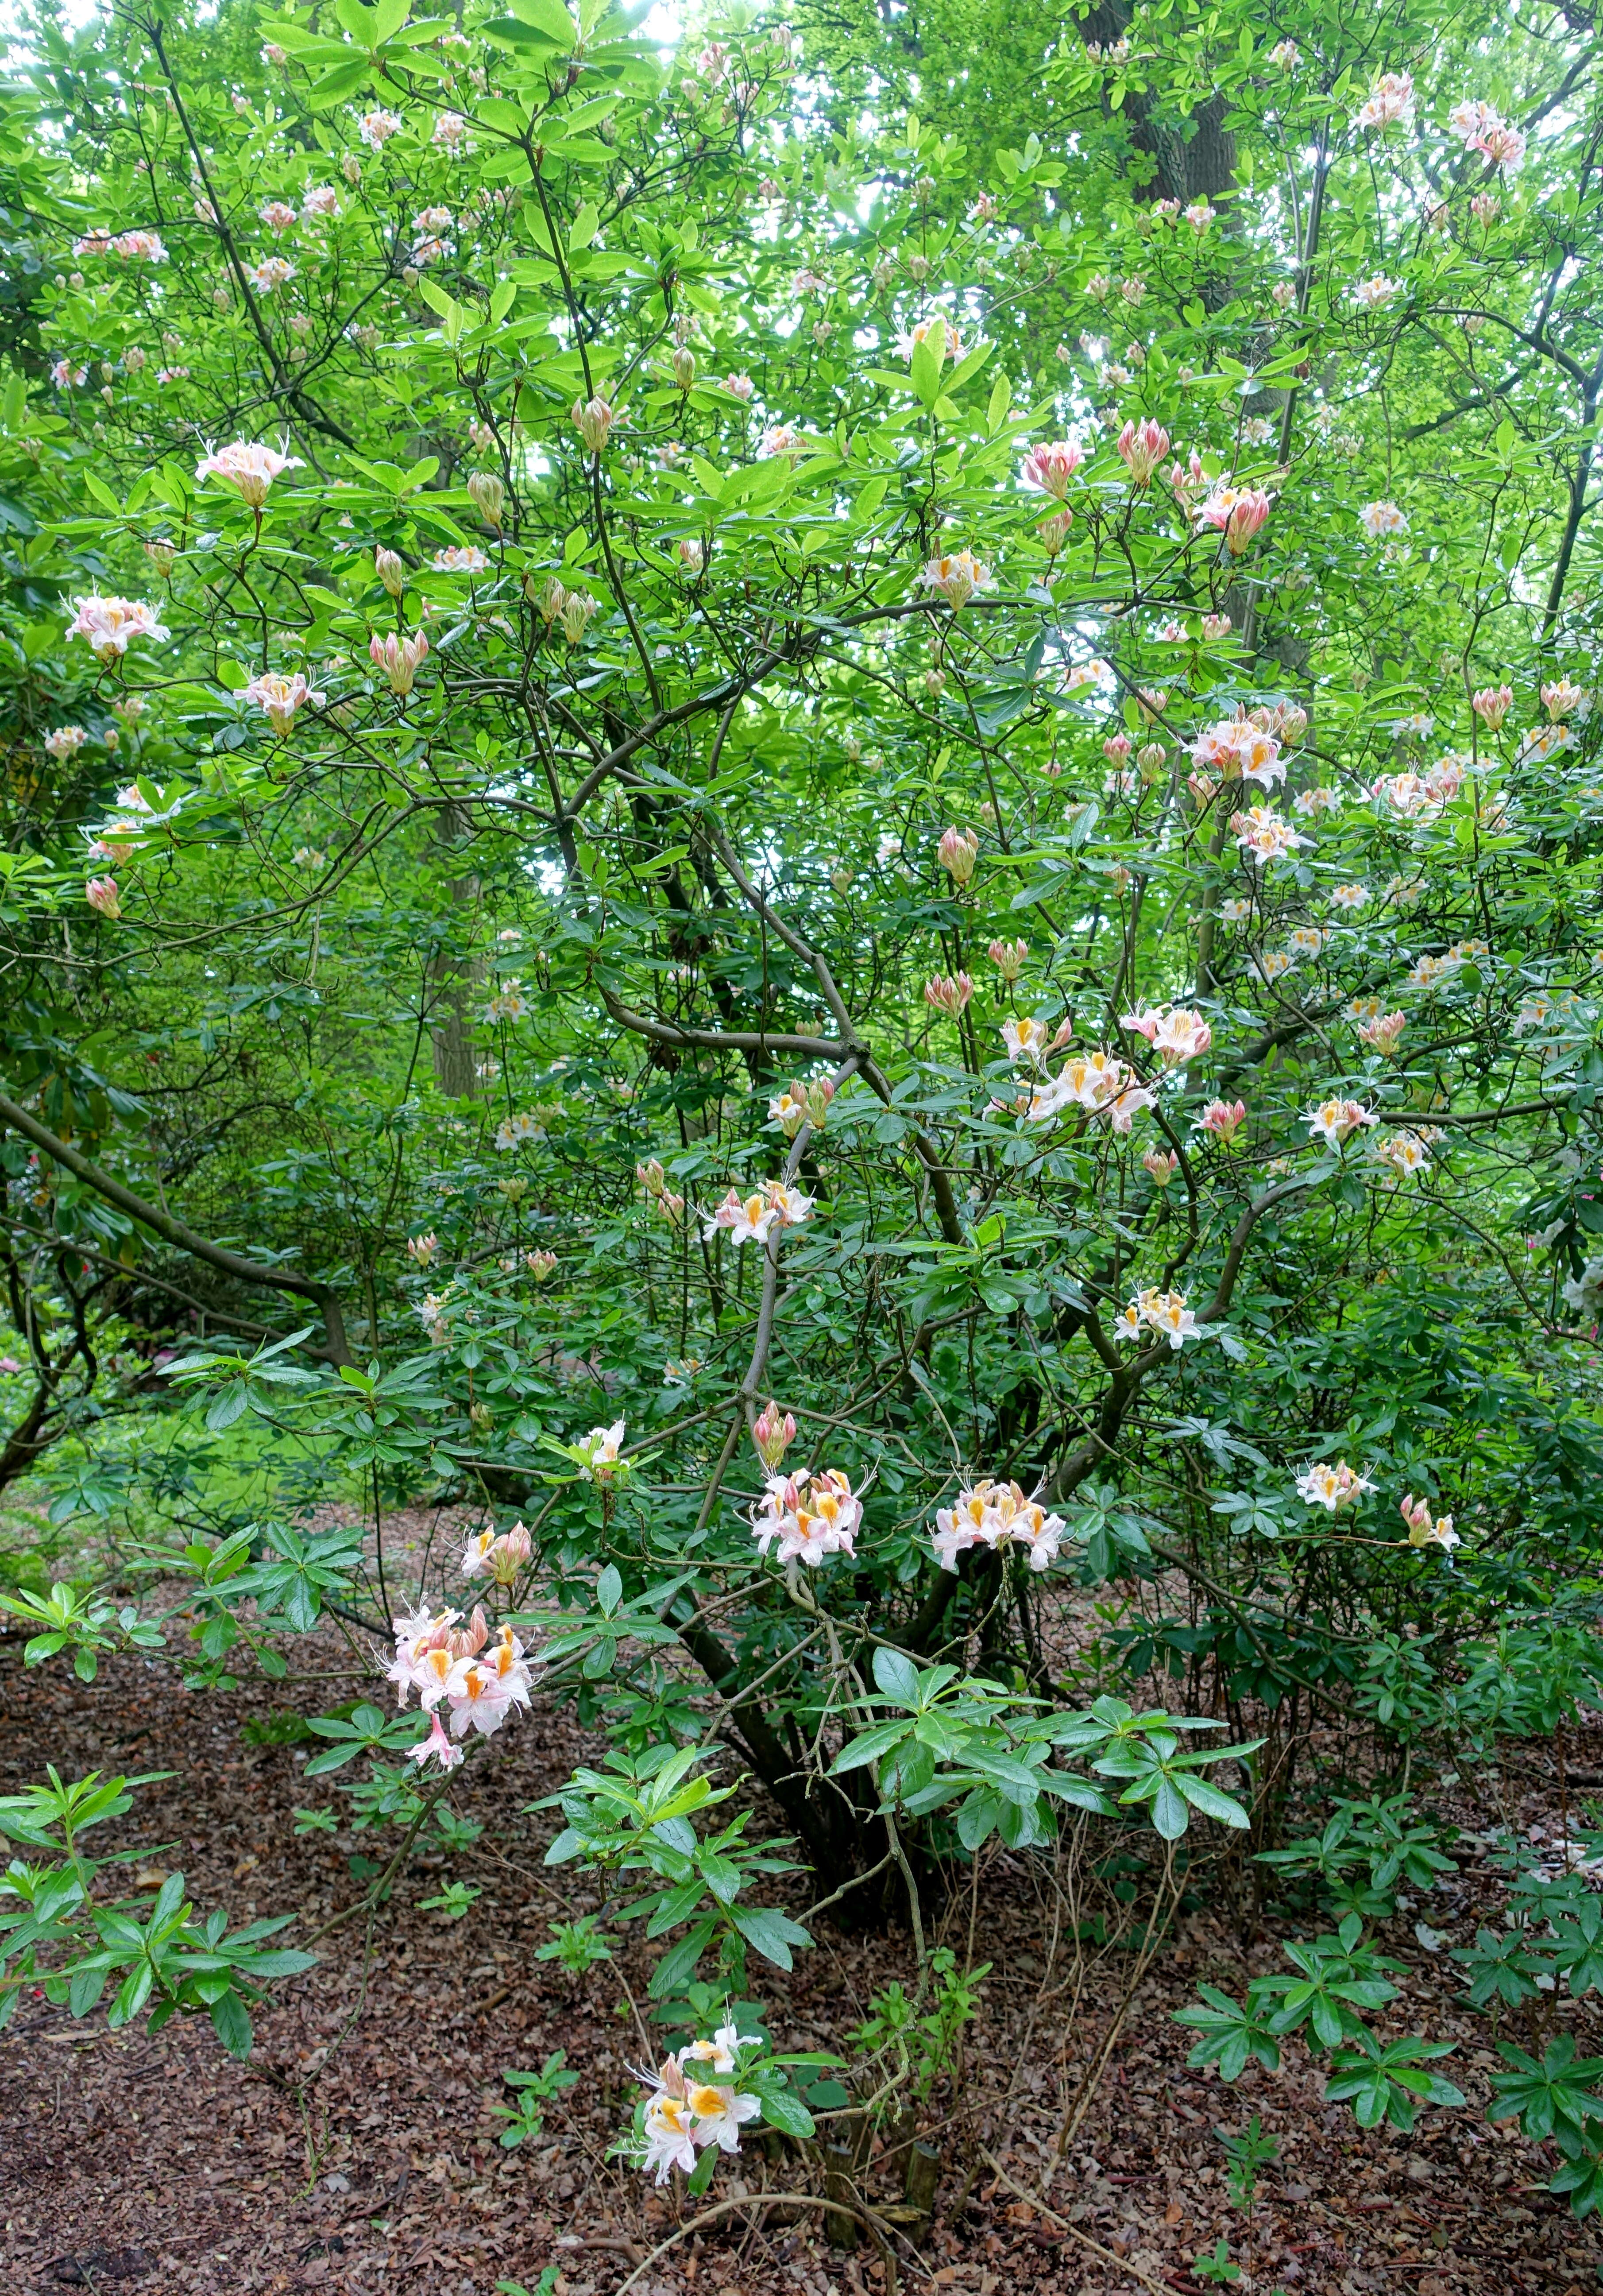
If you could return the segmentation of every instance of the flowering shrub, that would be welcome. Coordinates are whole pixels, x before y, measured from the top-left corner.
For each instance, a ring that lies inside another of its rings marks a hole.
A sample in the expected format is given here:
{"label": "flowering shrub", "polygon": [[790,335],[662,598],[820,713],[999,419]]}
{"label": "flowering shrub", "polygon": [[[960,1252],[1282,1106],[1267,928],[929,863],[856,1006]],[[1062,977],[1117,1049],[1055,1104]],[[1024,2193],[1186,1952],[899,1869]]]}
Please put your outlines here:
{"label": "flowering shrub", "polygon": [[[1207,53],[1165,17],[1090,45],[1067,19],[1026,133],[892,102],[831,144],[822,126],[850,60],[746,15],[664,53],[619,14],[537,0],[445,30],[381,5],[262,18],[259,66],[204,27],[132,22],[30,79],[38,262],[0,402],[5,500],[17,502],[0,924],[19,997],[4,1026],[13,1401],[0,1480],[89,1430],[78,1514],[109,1513],[90,1413],[191,1412],[197,1442],[257,1423],[322,1463],[223,1534],[153,1542],[179,1605],[116,1610],[86,1585],[0,1598],[81,1667],[187,1619],[193,1685],[266,1671],[335,1603],[397,1704],[312,1718],[315,1776],[362,1760],[366,1811],[409,1841],[514,1749],[536,1689],[606,1731],[613,1751],[565,1791],[548,1860],[593,1871],[662,1947],[652,1996],[724,2000],[812,1939],[771,1894],[801,1866],[913,1922],[934,1876],[990,1853],[1051,1854],[1063,1810],[1140,1849],[1156,1909],[1245,1833],[1272,1842],[1290,1773],[1256,1767],[1333,1707],[1366,1716],[1381,1750],[1459,1729],[1490,1621],[1517,1632],[1506,1715],[1573,1714],[1597,1677],[1551,1655],[1585,1609],[1599,1498],[1592,1342],[1603,1300],[1598,871],[1595,226],[1570,189],[1589,127],[1551,42],[1503,24],[1474,89],[1425,18],[1361,69],[1322,19],[1271,47],[1246,12]],[[1355,2014],[1390,1997],[1386,1962],[1345,1923],[1235,2004],[1188,2013],[1227,2072],[1308,2021],[1366,2126],[1459,2094]],[[705,2182],[751,2120],[807,2134],[785,2064],[716,2008],[655,2075],[626,2145],[642,2169]],[[49,1873],[12,1880],[5,2002],[44,1953],[75,2009],[143,1945],[53,1835]],[[232,2047],[254,1988],[288,1966],[163,1893],[127,2014],[207,2005]],[[401,1584],[384,1508],[425,1486],[465,1503],[477,1526],[449,1583]],[[1159,1650],[1178,1653],[1174,1713],[1123,1697]],[[359,1489],[368,1533],[307,1529],[310,1498]],[[717,1755],[768,1795],[708,1827]],[[1111,1586],[1116,1638],[1092,1643],[1084,1597]]]}

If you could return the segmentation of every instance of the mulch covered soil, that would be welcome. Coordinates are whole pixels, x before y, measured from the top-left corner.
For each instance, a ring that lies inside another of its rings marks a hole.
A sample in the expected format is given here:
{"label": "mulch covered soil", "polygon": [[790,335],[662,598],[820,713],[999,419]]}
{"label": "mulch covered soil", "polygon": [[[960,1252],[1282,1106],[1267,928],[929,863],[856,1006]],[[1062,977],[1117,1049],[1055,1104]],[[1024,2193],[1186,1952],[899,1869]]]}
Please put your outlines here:
{"label": "mulch covered soil", "polygon": [[[475,1764],[470,1812],[488,1823],[472,1850],[417,1861],[365,1939],[361,1919],[323,1935],[315,1970],[277,1988],[249,2067],[230,2061],[200,2020],[108,2033],[102,2010],[78,2022],[31,1993],[0,2043],[0,2284],[5,2291],[405,2292],[479,2296],[557,2267],[556,2296],[760,2296],[768,2290],[888,2296],[887,2266],[874,2245],[831,2249],[819,2210],[740,2209],[657,2253],[697,2210],[760,2191],[821,2195],[822,2169],[798,2150],[746,2144],[699,2205],[658,2194],[605,2154],[638,2090],[626,2068],[647,2055],[626,1993],[643,2006],[652,1948],[576,1980],[533,1956],[553,1923],[600,1904],[571,1871],[541,1868],[554,1816],[523,1812],[602,1744],[539,1700]],[[1499,1877],[1462,1844],[1458,1878],[1386,1927],[1385,1946],[1410,1965],[1387,2028],[1459,2043],[1446,2069],[1470,2097],[1464,2112],[1426,2111],[1412,2137],[1361,2133],[1294,2043],[1279,2074],[1253,2068],[1232,2089],[1184,2067],[1191,2036],[1169,2021],[1201,1977],[1238,1993],[1248,1973],[1278,1967],[1273,1918],[1246,1947],[1223,1888],[1201,1900],[1149,1968],[1067,2158],[1056,2161],[1056,2133],[1130,1975],[1127,1954],[1093,1963],[1074,2015],[1049,1892],[1024,1861],[994,1857],[981,1879],[976,1949],[994,1964],[955,2098],[946,2094],[936,2217],[918,2247],[897,2239],[895,2284],[990,2295],[1198,2290],[1192,2262],[1226,2238],[1244,2296],[1396,2291],[1398,2296],[1578,2296],[1599,2288],[1603,2240],[1543,2190],[1553,2158],[1484,2121],[1490,2026],[1457,2005],[1455,1972],[1413,1936],[1418,1911],[1457,1945],[1502,1905]],[[227,1906],[232,1920],[292,1912],[296,1943],[358,1897],[350,1859],[380,1850],[372,1833],[293,1835],[297,1807],[348,1807],[334,1779],[305,1781],[306,1747],[251,1744],[241,1726],[291,1704],[316,1713],[361,1688],[341,1678],[191,1694],[169,1664],[119,1658],[86,1687],[59,1661],[24,1674],[18,1636],[0,1642],[0,1792],[44,1773],[171,1771],[100,1838],[102,1850],[151,1845],[143,1886],[179,1866],[198,1906]],[[824,1915],[792,1976],[754,1964],[772,2031],[783,2046],[837,2046],[879,1988],[915,1973],[906,1931],[842,1933]],[[1537,1753],[1516,1778],[1467,1780],[1433,1800],[1466,1828],[1556,1826],[1558,1800]],[[560,2047],[582,2078],[549,2112],[544,2139],[510,2152],[498,2146],[503,2069],[535,2066]],[[1257,2112],[1280,2148],[1248,2217],[1231,2203],[1219,2136]],[[1550,2025],[1597,2054],[1603,2021],[1595,1998],[1548,2005]],[[417,1909],[449,1877],[483,1890],[462,1921]],[[307,1675],[339,1669],[348,1654],[323,1631],[294,1650]],[[962,1956],[973,1909],[968,1888],[932,1917]],[[884,2166],[865,2172],[872,2202],[900,2198]],[[1573,1767],[1603,1768],[1603,1744],[1579,1745]]]}

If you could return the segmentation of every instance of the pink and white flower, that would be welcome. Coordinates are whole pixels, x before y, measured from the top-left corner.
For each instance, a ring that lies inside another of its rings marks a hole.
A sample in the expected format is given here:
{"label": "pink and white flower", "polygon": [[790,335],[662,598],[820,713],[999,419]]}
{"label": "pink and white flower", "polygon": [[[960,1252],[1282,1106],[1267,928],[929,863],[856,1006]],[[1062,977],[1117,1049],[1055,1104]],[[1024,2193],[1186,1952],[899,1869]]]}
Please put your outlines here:
{"label": "pink and white flower", "polygon": [[1379,1013],[1361,1023],[1357,1031],[1361,1040],[1388,1056],[1394,1053],[1407,1024],[1406,1015],[1399,1011],[1389,1013]]}
{"label": "pink and white flower", "polygon": [[323,708],[326,696],[312,690],[303,674],[265,673],[251,680],[243,690],[242,698],[247,704],[261,709],[280,738],[287,738],[292,731],[299,710],[309,703],[315,708]]}
{"label": "pink and white flower", "polygon": [[1116,450],[1129,470],[1133,482],[1138,487],[1147,487],[1170,448],[1169,432],[1150,417],[1139,423],[1133,420],[1126,422],[1116,443]]}
{"label": "pink and white flower", "polygon": [[254,265],[246,267],[245,275],[249,283],[262,295],[271,295],[285,285],[297,275],[297,267],[285,258],[274,255],[265,258]]}
{"label": "pink and white flower", "polygon": [[958,888],[966,887],[973,876],[977,858],[978,837],[972,830],[960,831],[954,826],[949,826],[943,833],[938,842],[937,857]]}
{"label": "pink and white flower", "polygon": [[1084,448],[1078,440],[1067,439],[1033,447],[1026,457],[1021,474],[1024,483],[1059,501],[1066,499],[1070,480],[1084,461]]}
{"label": "pink and white flower", "polygon": [[393,693],[403,699],[412,693],[418,668],[429,651],[427,636],[421,630],[412,634],[400,636],[392,633],[381,639],[376,634],[370,639],[369,652],[371,660],[383,674]]}
{"label": "pink and white flower", "polygon": [[233,486],[247,506],[258,510],[266,504],[273,482],[290,468],[304,466],[301,458],[279,451],[263,443],[237,440],[224,448],[209,450],[195,468],[198,484],[217,477]]}
{"label": "pink and white flower", "polygon": [[1228,485],[1215,489],[1201,504],[1196,513],[1200,523],[1223,533],[1231,555],[1241,554],[1268,518],[1274,497],[1261,488],[1242,488]]}
{"label": "pink and white flower", "polygon": [[144,602],[93,594],[75,600],[76,613],[66,632],[67,638],[83,637],[102,664],[109,666],[120,659],[133,640],[142,637],[165,641],[171,633],[157,620],[154,610]]}
{"label": "pink and white flower", "polygon": [[1449,1553],[1461,1542],[1454,1529],[1452,1514],[1449,1513],[1433,1519],[1429,1504],[1423,1498],[1417,1498],[1411,1491],[1401,1502],[1399,1511],[1408,1530],[1407,1544],[1419,1548],[1435,1543]]}
{"label": "pink and white flower", "polygon": [[841,1470],[829,1469],[814,1477],[805,1469],[791,1476],[772,1475],[765,1484],[765,1496],[749,1515],[753,1534],[763,1554],[777,1540],[776,1559],[782,1566],[797,1560],[814,1567],[836,1553],[854,1555],[854,1539],[862,1522],[862,1502],[853,1495],[848,1477]]}
{"label": "pink and white flower", "polygon": [[1230,826],[1241,849],[1264,866],[1312,842],[1291,829],[1285,818],[1265,805],[1256,804],[1231,816]]}
{"label": "pink and white flower", "polygon": [[84,897],[90,906],[114,922],[122,915],[119,888],[114,877],[107,875],[86,880]]}
{"label": "pink and white flower", "polygon": [[1381,75],[1354,121],[1356,128],[1385,130],[1394,125],[1410,121],[1414,105],[1414,89],[1411,73],[1386,73]]}
{"label": "pink and white flower", "polygon": [[1378,1122],[1378,1115],[1354,1099],[1332,1096],[1304,1118],[1313,1138],[1321,1139],[1332,1149],[1340,1149],[1354,1134]]}
{"label": "pink and white flower", "polygon": [[971,550],[965,550],[930,558],[918,577],[918,585],[941,595],[954,612],[960,611],[970,599],[991,587],[993,578],[990,569],[976,558]]}
{"label": "pink and white flower", "polygon": [[1308,1506],[1323,1506],[1332,1516],[1356,1505],[1365,1495],[1373,1491],[1376,1486],[1341,1460],[1333,1464],[1320,1463],[1310,1466],[1295,1479],[1297,1494]]}
{"label": "pink and white flower", "polygon": [[392,112],[381,109],[371,111],[361,115],[357,124],[359,138],[372,151],[380,151],[386,142],[402,131],[404,125],[402,119]]}
{"label": "pink and white flower", "polygon": [[1219,1140],[1222,1145],[1231,1146],[1247,1118],[1247,1106],[1239,1098],[1231,1103],[1217,1098],[1206,1103],[1199,1119],[1200,1129]]}
{"label": "pink and white flower", "polygon": [[1358,514],[1365,533],[1372,539],[1378,540],[1405,534],[1409,531],[1409,522],[1405,514],[1396,504],[1387,500],[1376,500],[1363,505]]}
{"label": "pink and white flower", "polygon": [[76,725],[68,725],[53,730],[45,736],[42,746],[49,756],[60,762],[70,760],[84,745],[87,738],[85,729]]}

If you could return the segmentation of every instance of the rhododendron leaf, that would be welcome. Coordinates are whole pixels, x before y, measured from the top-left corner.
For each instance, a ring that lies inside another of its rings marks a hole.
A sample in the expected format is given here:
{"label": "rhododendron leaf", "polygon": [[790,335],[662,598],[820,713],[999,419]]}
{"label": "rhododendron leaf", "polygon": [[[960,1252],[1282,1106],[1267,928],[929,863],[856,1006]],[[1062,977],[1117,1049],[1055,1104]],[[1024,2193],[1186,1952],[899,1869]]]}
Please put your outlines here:
{"label": "rhododendron leaf", "polygon": [[915,1662],[901,1652],[881,1645],[875,1649],[872,1664],[873,1677],[878,1687],[894,1702],[911,1711],[916,1711],[920,1705],[920,1673]]}
{"label": "rhododendron leaf", "polygon": [[762,2121],[786,2135],[797,2138],[808,2138],[815,2133],[816,2124],[812,2113],[793,2089],[763,2081],[759,2074],[752,2078],[752,2087],[760,2099]]}
{"label": "rhododendron leaf", "polygon": [[765,1958],[787,1971],[794,1965],[790,1947],[812,1943],[810,1933],[790,1917],[773,1908],[735,1909],[730,1916],[738,1931]]}

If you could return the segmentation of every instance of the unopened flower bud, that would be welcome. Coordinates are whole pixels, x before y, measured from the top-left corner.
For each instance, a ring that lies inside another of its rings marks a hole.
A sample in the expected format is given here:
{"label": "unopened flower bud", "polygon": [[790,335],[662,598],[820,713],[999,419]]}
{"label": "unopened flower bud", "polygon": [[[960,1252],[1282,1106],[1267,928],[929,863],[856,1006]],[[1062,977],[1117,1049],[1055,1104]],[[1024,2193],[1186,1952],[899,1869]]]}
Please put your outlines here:
{"label": "unopened flower bud", "polygon": [[585,592],[572,592],[566,594],[560,611],[560,617],[566,638],[570,646],[577,646],[582,639],[590,620],[597,610],[597,601]]}
{"label": "unopened flower bud", "polygon": [[585,444],[592,453],[600,454],[606,447],[610,430],[617,418],[616,409],[600,395],[595,395],[587,402],[576,401],[571,410],[572,419]]}
{"label": "unopened flower bud", "polygon": [[965,887],[973,877],[977,857],[977,838],[972,831],[961,832],[950,825],[943,833],[938,845],[938,858],[958,888]]}
{"label": "unopened flower bud", "polygon": [[1020,977],[1027,955],[1027,944],[1022,939],[1013,942],[996,939],[989,944],[987,954],[1009,985],[1014,982]]}
{"label": "unopened flower bud", "polygon": [[400,598],[405,584],[405,565],[398,554],[382,545],[375,548],[374,562],[377,577],[387,592],[393,597]]}
{"label": "unopened flower bud", "polygon": [[493,472],[477,471],[470,474],[466,483],[468,495],[486,524],[499,532],[505,500],[505,489],[502,480]]}
{"label": "unopened flower bud", "polygon": [[781,1414],[776,1402],[771,1399],[754,1423],[751,1432],[753,1443],[759,1457],[771,1472],[777,1471],[791,1441],[796,1438],[797,1427],[793,1414],[788,1412]]}
{"label": "unopened flower bud", "polygon": [[1138,750],[1136,760],[1142,782],[1149,784],[1156,780],[1165,767],[1167,754],[1164,745],[1157,742],[1148,742]]}
{"label": "unopened flower bud", "polygon": [[697,363],[694,352],[688,344],[681,343],[675,349],[672,356],[672,370],[675,382],[682,391],[688,391],[696,381]]}
{"label": "unopened flower bud", "polygon": [[146,542],[144,545],[145,552],[159,577],[164,579],[169,575],[176,556],[176,545],[170,538],[163,537]]}
{"label": "unopened flower bud", "polygon": [[650,1197],[658,1198],[663,1193],[666,1183],[664,1168],[657,1159],[653,1158],[643,1163],[636,1163],[636,1178]]}

